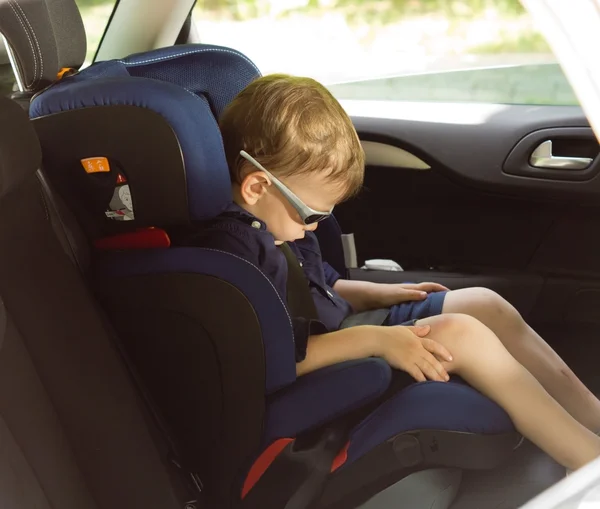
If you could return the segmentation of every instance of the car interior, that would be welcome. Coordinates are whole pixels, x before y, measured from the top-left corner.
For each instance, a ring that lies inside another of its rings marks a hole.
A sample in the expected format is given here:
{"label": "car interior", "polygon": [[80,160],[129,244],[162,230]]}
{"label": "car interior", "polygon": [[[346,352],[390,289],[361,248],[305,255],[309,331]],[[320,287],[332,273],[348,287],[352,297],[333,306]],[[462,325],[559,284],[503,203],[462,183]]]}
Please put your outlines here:
{"label": "car interior", "polygon": [[[94,64],[84,67],[87,34],[74,0],[0,0],[0,29],[21,88],[0,101],[0,295],[2,327],[0,421],[3,442],[0,498],[5,508],[144,508],[426,509],[516,508],[562,478],[565,470],[518,434],[505,411],[456,377],[447,383],[423,382],[398,390],[390,366],[378,357],[346,362],[296,378],[291,322],[285,305],[267,277],[250,263],[222,251],[178,246],[177,231],[201,227],[231,200],[229,174],[216,118],[237,93],[262,73],[243,49],[193,42],[189,25],[193,1],[165,1],[150,18],[142,38],[124,28],[143,2],[117,1]],[[502,294],[551,343],[593,391],[600,391],[595,368],[599,275],[595,262],[600,246],[591,235],[600,214],[595,204],[599,146],[580,107],[480,105],[424,105],[419,118],[409,111],[365,113],[359,102],[345,101],[367,155],[365,189],[358,197],[342,205],[316,230],[325,260],[348,278],[382,282],[435,281],[454,289],[481,285]],[[532,158],[590,160],[580,171],[540,168]],[[404,270],[387,270],[389,262],[364,264],[379,259],[396,261]]]}

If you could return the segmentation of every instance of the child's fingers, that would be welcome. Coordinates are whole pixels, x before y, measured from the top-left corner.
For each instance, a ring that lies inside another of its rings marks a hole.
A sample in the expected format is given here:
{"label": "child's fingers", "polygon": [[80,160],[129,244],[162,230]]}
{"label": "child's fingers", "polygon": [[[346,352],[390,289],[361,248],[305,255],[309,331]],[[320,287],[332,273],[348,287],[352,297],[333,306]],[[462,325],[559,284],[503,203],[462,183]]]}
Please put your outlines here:
{"label": "child's fingers", "polygon": [[412,290],[423,291],[427,293],[443,291],[449,291],[449,288],[445,287],[445,286],[438,283],[430,282],[424,282],[416,284],[402,284],[403,289]]}
{"label": "child's fingers", "polygon": [[411,376],[418,382],[422,382],[426,381],[426,377],[425,376],[419,367],[415,364],[411,369],[407,370],[407,373]]}
{"label": "child's fingers", "polygon": [[423,283],[419,285],[418,289],[429,293],[433,292],[448,291],[450,290],[446,287],[440,284],[436,283]]}
{"label": "child's fingers", "polygon": [[438,342],[430,338],[421,338],[422,345],[426,350],[440,359],[450,362],[454,359],[453,358],[449,351],[442,345]]}
{"label": "child's fingers", "polygon": [[428,363],[425,359],[421,359],[418,364],[418,367],[421,371],[427,380],[441,381],[441,378],[433,366]]}
{"label": "child's fingers", "polygon": [[420,359],[418,362],[418,367],[428,380],[437,381],[444,381],[444,379],[430,363],[425,359]]}
{"label": "child's fingers", "polygon": [[425,336],[429,333],[431,329],[430,325],[416,325],[414,326],[407,326],[407,328],[411,330],[414,334],[420,338],[424,337]]}
{"label": "child's fingers", "polygon": [[399,302],[405,302],[410,301],[423,300],[427,298],[427,292],[420,290],[403,288],[398,292],[397,298]]}
{"label": "child's fingers", "polygon": [[421,362],[419,366],[428,379],[438,381],[442,381],[444,382],[449,380],[449,376],[445,369],[441,364],[434,356],[427,352],[426,351],[426,356],[422,358]]}

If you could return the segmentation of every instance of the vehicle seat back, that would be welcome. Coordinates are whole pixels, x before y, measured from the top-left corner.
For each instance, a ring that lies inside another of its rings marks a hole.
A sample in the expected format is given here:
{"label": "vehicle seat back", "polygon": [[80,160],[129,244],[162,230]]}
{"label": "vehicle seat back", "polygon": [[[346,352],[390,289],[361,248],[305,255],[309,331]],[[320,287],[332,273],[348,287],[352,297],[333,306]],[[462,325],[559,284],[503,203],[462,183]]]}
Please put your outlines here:
{"label": "vehicle seat back", "polygon": [[0,434],[3,445],[0,455],[0,498],[2,506],[16,509],[36,507],[57,509],[135,507],[172,508],[183,507],[162,458],[159,443],[128,374],[115,350],[104,323],[81,277],[56,237],[50,217],[49,206],[36,175],[41,159],[40,148],[27,116],[16,103],[0,97]]}

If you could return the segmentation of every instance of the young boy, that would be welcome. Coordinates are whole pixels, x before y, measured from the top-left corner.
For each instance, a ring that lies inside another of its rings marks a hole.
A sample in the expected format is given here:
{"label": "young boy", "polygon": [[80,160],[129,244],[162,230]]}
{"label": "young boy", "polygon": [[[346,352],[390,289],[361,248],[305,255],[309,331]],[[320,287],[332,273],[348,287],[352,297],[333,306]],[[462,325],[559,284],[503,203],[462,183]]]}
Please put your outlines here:
{"label": "young boy", "polygon": [[[338,362],[372,356],[382,357],[394,368],[405,371],[416,380],[448,381],[448,373],[456,373],[504,408],[519,430],[562,464],[574,470],[600,455],[600,440],[591,431],[600,431],[600,404],[549,346],[529,328],[510,304],[485,288],[450,291],[438,284],[390,285],[344,280],[322,259],[315,233],[319,221],[328,217],[336,204],[359,192],[363,180],[364,154],[351,121],[335,98],[313,79],[270,74],[253,82],[234,99],[219,119],[232,180],[233,202],[210,226],[188,239],[187,244],[220,249],[242,257],[260,269],[273,283],[292,315],[298,376]],[[311,299],[299,304],[296,295],[287,293],[288,268],[298,263],[309,285]]]}

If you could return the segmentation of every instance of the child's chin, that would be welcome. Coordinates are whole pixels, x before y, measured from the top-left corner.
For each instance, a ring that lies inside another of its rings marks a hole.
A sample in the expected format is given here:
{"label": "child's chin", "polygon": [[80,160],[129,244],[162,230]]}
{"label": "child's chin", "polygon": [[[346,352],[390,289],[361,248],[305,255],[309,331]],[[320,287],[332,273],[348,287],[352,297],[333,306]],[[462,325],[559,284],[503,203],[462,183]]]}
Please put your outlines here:
{"label": "child's chin", "polygon": [[299,233],[294,236],[291,236],[290,234],[289,238],[284,238],[286,239],[279,241],[282,242],[293,242],[297,240],[303,239],[305,237],[305,233],[304,231],[300,233]]}

